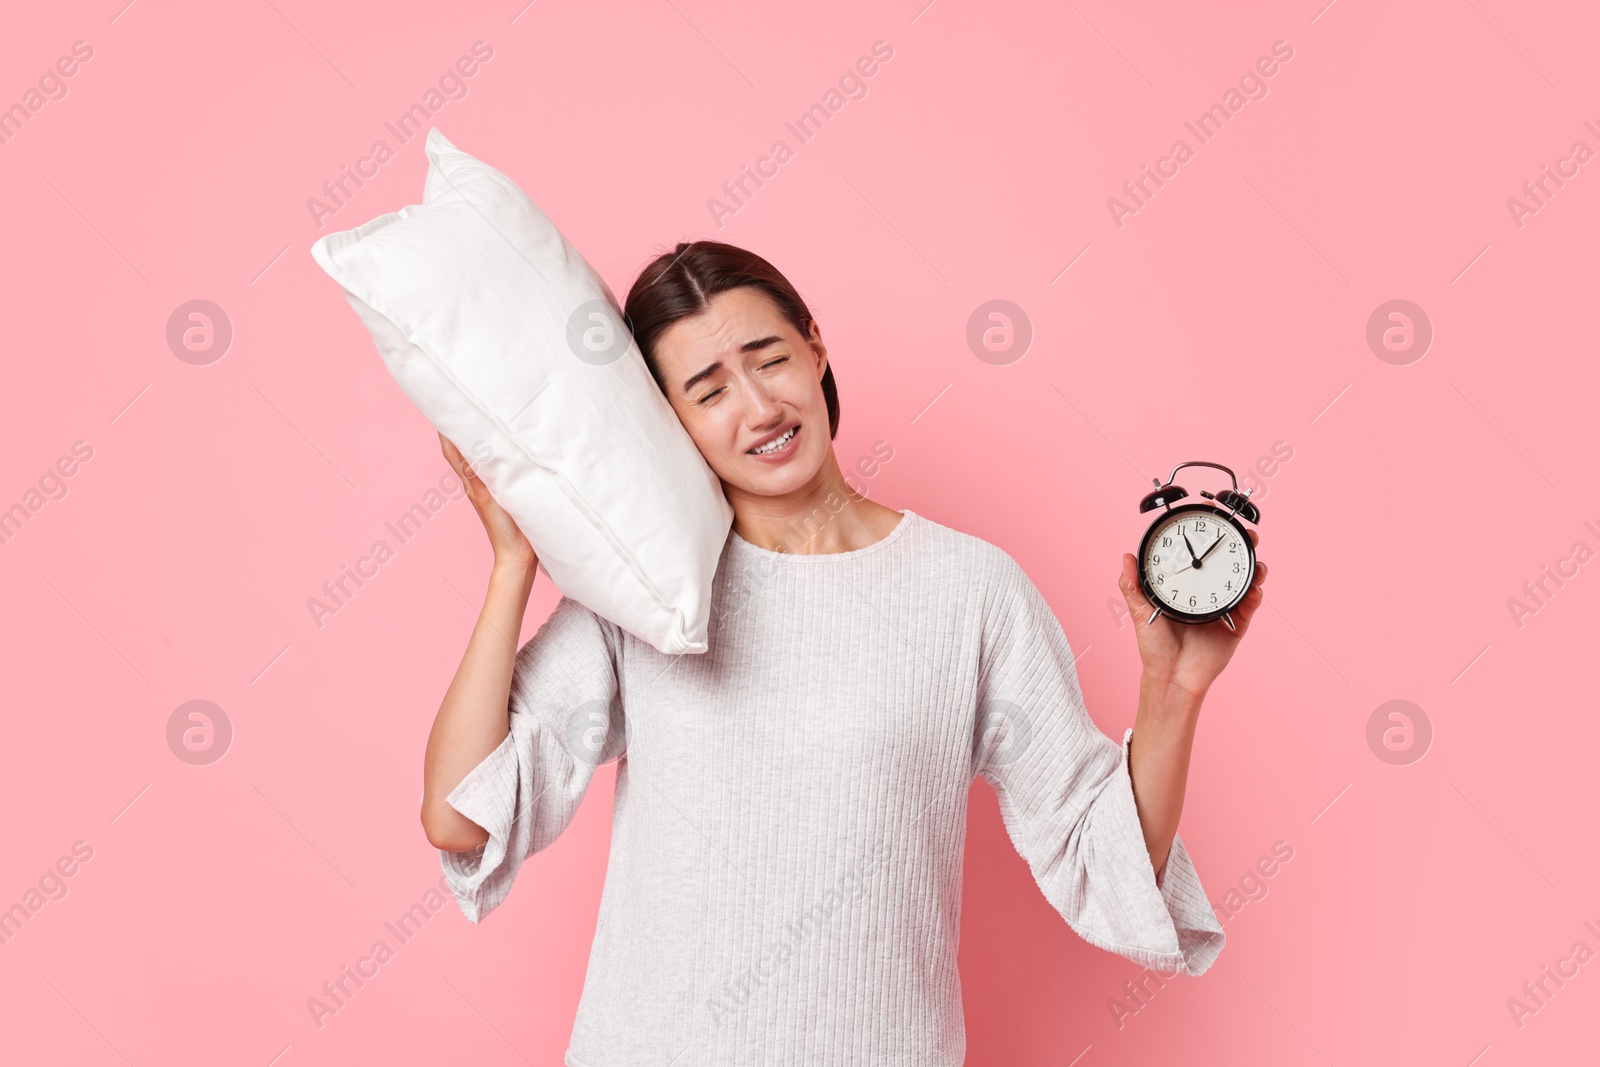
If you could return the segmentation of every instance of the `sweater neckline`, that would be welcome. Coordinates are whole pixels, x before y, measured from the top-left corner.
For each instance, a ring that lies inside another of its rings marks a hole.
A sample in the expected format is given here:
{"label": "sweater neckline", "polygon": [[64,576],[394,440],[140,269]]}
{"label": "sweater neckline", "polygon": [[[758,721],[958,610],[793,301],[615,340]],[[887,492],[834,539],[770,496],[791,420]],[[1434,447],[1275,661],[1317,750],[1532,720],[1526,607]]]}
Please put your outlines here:
{"label": "sweater neckline", "polygon": [[903,508],[900,513],[902,518],[887,535],[872,544],[853,550],[841,552],[808,554],[776,551],[759,546],[742,537],[730,525],[730,545],[736,553],[758,559],[780,561],[787,564],[820,564],[857,559],[880,550],[899,540],[910,525],[921,518],[909,508]]}

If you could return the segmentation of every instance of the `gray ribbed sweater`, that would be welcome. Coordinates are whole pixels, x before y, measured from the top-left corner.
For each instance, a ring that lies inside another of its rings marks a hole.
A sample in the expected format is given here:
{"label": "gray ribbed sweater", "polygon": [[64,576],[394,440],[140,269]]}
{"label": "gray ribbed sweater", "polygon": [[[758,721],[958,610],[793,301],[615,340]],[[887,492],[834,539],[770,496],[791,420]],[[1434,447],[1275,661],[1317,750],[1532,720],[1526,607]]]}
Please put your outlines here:
{"label": "gray ribbed sweater", "polygon": [[1225,941],[1181,839],[1175,839],[1159,881],[1144,844],[1127,768],[1128,729],[1120,745],[1100,731],[1085,711],[1067,638],[1041,593],[1006,551],[908,511],[887,538],[857,551],[817,555],[772,553],[730,532],[715,578],[707,653],[668,657],[565,596],[516,657],[507,737],[446,799],[491,836],[470,853],[440,852],[444,870],[466,917],[476,923],[504,900],[522,863],[568,827],[597,766],[618,759],[610,856],[586,979],[565,1063],[572,1067],[788,1064],[958,1066],[966,1048],[956,953],[968,789],[979,774],[995,788],[1006,829],[1046,898],[1085,941],[1156,969],[1202,974]]}

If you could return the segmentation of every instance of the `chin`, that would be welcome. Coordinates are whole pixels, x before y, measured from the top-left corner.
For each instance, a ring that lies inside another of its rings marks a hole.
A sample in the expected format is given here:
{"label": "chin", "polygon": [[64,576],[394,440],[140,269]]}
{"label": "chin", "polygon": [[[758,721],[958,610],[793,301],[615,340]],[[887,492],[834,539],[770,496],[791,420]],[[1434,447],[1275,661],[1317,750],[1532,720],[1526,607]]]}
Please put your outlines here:
{"label": "chin", "polygon": [[781,496],[801,489],[815,480],[821,469],[821,457],[814,457],[801,453],[780,468],[766,468],[758,463],[743,464],[743,473],[757,494],[765,496]]}

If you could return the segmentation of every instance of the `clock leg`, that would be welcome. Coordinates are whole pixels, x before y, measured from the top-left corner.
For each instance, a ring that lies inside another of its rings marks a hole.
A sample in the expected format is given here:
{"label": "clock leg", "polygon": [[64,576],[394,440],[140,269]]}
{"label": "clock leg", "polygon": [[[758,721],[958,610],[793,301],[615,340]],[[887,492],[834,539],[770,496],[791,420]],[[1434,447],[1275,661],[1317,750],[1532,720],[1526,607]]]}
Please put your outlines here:
{"label": "clock leg", "polygon": [[1146,625],[1154,624],[1152,623],[1161,615],[1161,609],[1157,606],[1147,620]]}
{"label": "clock leg", "polygon": [[1223,620],[1231,631],[1236,631],[1237,627],[1231,617],[1231,613],[1224,613]]}

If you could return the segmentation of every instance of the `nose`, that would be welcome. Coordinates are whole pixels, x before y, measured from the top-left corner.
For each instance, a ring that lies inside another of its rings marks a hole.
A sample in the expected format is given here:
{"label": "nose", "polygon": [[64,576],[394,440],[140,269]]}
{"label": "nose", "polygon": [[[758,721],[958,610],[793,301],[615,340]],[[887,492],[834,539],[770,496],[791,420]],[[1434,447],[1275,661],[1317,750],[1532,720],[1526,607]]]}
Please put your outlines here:
{"label": "nose", "polygon": [[782,410],[769,394],[765,385],[761,381],[751,380],[747,391],[749,410],[749,419],[752,424],[759,426],[769,424],[779,417]]}

